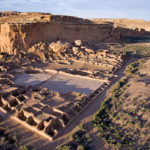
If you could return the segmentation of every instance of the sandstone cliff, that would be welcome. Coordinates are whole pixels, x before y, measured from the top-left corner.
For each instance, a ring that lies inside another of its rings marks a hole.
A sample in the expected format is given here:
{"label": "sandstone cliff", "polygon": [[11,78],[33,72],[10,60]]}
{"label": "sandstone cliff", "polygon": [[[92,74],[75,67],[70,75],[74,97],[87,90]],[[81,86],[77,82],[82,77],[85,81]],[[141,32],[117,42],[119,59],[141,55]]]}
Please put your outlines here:
{"label": "sandstone cliff", "polygon": [[79,39],[83,41],[90,42],[98,42],[115,41],[119,41],[124,40],[129,37],[138,37],[149,38],[150,34],[143,29],[131,29],[115,26],[113,22],[103,21],[99,23],[93,22],[95,21],[85,19],[81,19],[76,17],[61,16],[41,13],[16,13],[18,14],[13,13],[9,14],[10,13],[1,13],[0,22],[0,52],[4,52],[16,54],[20,49],[26,50],[33,45],[38,42],[42,42],[47,43],[59,40],[63,41],[72,42],[75,40]]}

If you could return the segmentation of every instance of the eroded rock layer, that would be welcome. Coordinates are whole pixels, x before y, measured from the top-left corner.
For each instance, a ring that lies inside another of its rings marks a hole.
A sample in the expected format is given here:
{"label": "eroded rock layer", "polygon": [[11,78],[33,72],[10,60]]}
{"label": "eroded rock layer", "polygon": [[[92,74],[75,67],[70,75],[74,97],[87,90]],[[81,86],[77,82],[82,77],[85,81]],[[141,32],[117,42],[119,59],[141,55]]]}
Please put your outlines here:
{"label": "eroded rock layer", "polygon": [[136,38],[141,39],[150,38],[150,33],[142,29],[129,29],[125,27],[119,26],[115,26],[114,22],[106,21],[95,22],[91,20],[82,19],[75,17],[53,15],[45,13],[25,13],[13,12],[15,13],[9,12],[1,12],[0,15],[0,52],[6,52],[12,54],[16,54],[20,50],[26,50],[30,47],[36,43],[41,42],[47,43],[58,40],[70,42],[74,41],[79,39],[85,42],[98,42],[115,41],[119,41]]}

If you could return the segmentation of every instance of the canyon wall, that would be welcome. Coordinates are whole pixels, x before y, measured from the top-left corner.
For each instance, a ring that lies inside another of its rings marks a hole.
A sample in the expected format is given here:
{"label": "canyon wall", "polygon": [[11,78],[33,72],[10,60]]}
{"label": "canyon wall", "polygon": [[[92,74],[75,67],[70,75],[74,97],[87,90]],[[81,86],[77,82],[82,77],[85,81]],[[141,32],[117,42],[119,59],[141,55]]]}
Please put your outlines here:
{"label": "canyon wall", "polygon": [[79,39],[83,41],[91,42],[102,41],[106,39],[109,39],[112,30],[112,26],[108,24],[72,24],[50,23],[46,22],[48,23],[43,23],[23,24],[1,24],[0,27],[0,52],[4,52],[15,53],[13,52],[19,49],[27,49],[34,44],[41,41],[47,43],[54,41],[60,40],[63,41],[72,42],[75,40]]}
{"label": "canyon wall", "polygon": [[47,20],[42,22],[42,21],[35,22],[31,23],[19,23],[1,22],[0,27],[0,52],[15,53],[17,53],[20,49],[26,50],[34,44],[38,42],[42,42],[47,43],[54,41],[58,41],[59,40],[68,42],[72,42],[79,39],[86,42],[105,42],[109,41],[114,42],[119,42],[129,37],[138,37],[149,38],[150,36],[149,32],[144,31],[146,30],[131,29],[119,27],[115,27],[113,23],[106,23],[108,22],[98,23],[90,22],[90,21],[77,18],[64,16],[50,16],[50,21]]}

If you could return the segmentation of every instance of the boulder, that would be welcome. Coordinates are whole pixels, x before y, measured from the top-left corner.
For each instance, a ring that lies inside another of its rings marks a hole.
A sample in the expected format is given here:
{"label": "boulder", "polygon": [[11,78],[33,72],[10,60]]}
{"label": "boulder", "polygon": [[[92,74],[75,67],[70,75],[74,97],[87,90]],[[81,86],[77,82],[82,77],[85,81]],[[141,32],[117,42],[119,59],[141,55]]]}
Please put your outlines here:
{"label": "boulder", "polygon": [[81,46],[81,49],[84,50],[88,47],[85,46]]}
{"label": "boulder", "polygon": [[75,55],[79,52],[79,48],[77,47],[72,47],[73,54]]}
{"label": "boulder", "polygon": [[3,55],[0,55],[0,59],[4,58],[3,57]]}
{"label": "boulder", "polygon": [[70,46],[70,44],[68,43],[62,43],[59,41],[57,42],[53,42],[49,44],[49,49],[53,51],[54,53],[66,51]]}
{"label": "boulder", "polygon": [[35,47],[33,46],[27,50],[29,51],[27,52],[31,53],[35,52]]}
{"label": "boulder", "polygon": [[40,42],[38,43],[37,43],[28,49],[29,54],[30,53],[40,50],[40,51],[44,51],[46,48],[47,50],[46,45],[47,44]]}
{"label": "boulder", "polygon": [[44,52],[38,51],[36,51],[36,55],[39,56],[40,59],[45,62],[46,58]]}
{"label": "boulder", "polygon": [[80,40],[75,40],[74,43],[76,46],[81,46],[82,45],[82,41]]}
{"label": "boulder", "polygon": [[91,49],[86,48],[85,51],[88,53],[93,53],[95,52]]}

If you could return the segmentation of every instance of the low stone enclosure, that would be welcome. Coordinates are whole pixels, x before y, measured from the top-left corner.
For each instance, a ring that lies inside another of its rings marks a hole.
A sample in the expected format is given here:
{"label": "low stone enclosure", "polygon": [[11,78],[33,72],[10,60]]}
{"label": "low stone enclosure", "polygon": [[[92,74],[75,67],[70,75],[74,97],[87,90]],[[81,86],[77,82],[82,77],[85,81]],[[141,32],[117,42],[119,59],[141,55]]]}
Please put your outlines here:
{"label": "low stone enclosure", "polygon": [[[1,108],[10,113],[11,117],[12,117],[17,121],[27,127],[41,135],[51,140],[57,135],[62,128],[66,127],[67,124],[91,101],[95,99],[98,94],[109,84],[105,83],[97,89],[87,97],[82,100],[71,105],[67,111],[61,111],[63,110],[63,106],[59,108],[55,108],[50,106],[47,102],[50,101],[50,97],[56,96],[60,94],[58,93],[47,89],[41,88],[32,88],[34,89],[12,87],[7,89],[8,90],[1,90],[0,105]],[[44,98],[38,97],[38,93],[40,93],[40,95],[47,95],[48,98]]]}
{"label": "low stone enclosure", "polygon": [[[84,111],[89,104],[94,102],[96,98],[104,89],[110,83],[113,76],[116,70],[120,68],[124,60],[120,55],[119,57],[115,54],[107,54],[106,56],[107,51],[103,51],[102,57],[99,53],[95,54],[91,53],[87,55],[77,59],[75,58],[76,54],[70,61],[68,56],[65,60],[51,60],[51,62],[48,66],[43,69],[38,69],[32,66],[30,69],[29,67],[11,68],[10,70],[5,68],[5,65],[1,66],[2,70],[0,74],[0,108],[8,114],[8,118],[9,116],[27,128],[46,138],[50,140],[54,140],[72,121],[78,115],[83,111]],[[86,62],[88,56],[90,62]],[[103,63],[105,59],[105,65]],[[86,70],[82,68],[88,68]],[[101,56],[100,58],[97,56]],[[101,60],[99,63],[99,59]]]}

